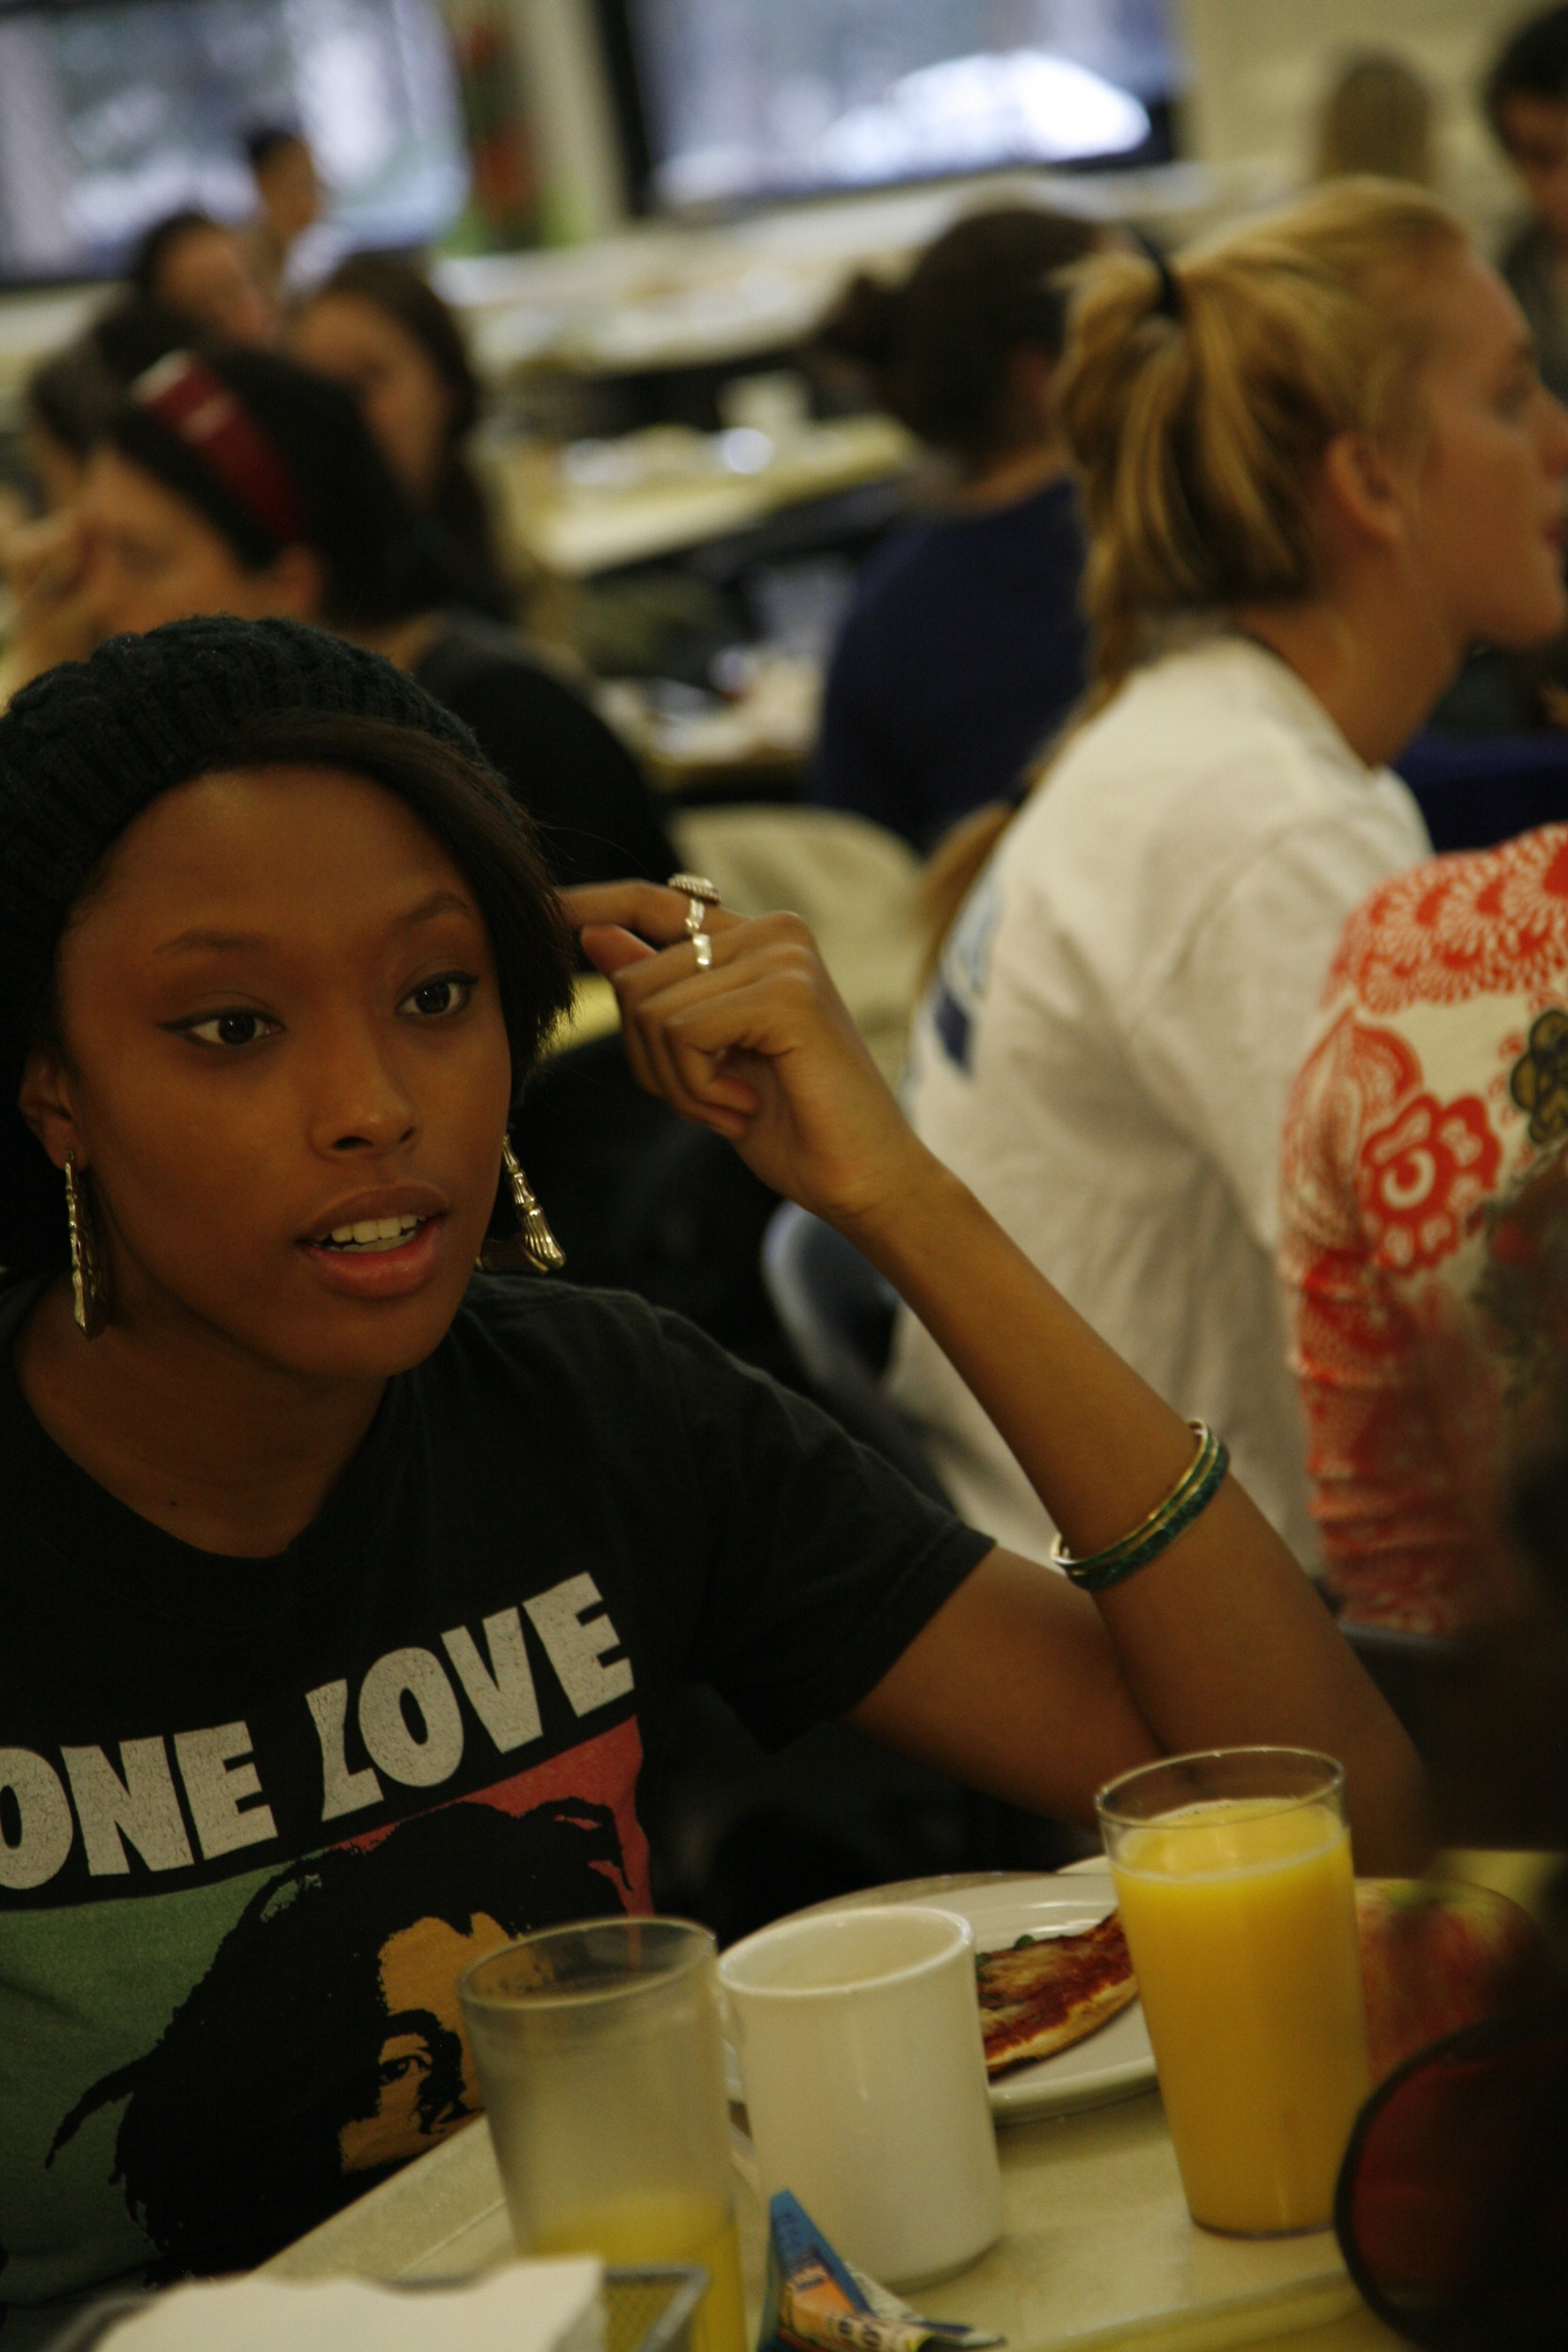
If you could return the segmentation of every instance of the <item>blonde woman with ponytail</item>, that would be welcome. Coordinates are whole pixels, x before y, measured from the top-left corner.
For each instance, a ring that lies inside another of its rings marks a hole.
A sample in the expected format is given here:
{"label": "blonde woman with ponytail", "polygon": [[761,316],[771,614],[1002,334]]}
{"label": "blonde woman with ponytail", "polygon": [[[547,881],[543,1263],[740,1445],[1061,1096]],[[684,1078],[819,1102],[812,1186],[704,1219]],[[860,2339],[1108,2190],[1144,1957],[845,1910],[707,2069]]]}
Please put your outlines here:
{"label": "blonde woman with ponytail", "polygon": [[[1302,1560],[1314,1564],[1298,1411],[1287,1368],[1275,1278],[1277,1152],[1285,1098],[1343,921],[1371,888],[1430,853],[1416,806],[1389,767],[1477,640],[1517,648],[1548,640],[1568,619],[1561,558],[1568,418],[1541,386],[1518,306],[1447,210],[1419,190],[1366,179],[1342,182],[1169,265],[1124,253],[1088,266],[1058,384],[1090,539],[1086,595],[1094,638],[1094,680],[1079,722],[963,900],[917,1024],[908,1104],[918,1131],[1105,1338],[1170,1402],[1225,1430],[1241,1478]],[[1006,1448],[916,1322],[905,1320],[894,1362],[893,1393],[926,1424],[938,1466],[960,1511],[1016,1548],[1042,1557],[1052,1527]],[[999,826],[971,821],[971,866],[991,850]]]}

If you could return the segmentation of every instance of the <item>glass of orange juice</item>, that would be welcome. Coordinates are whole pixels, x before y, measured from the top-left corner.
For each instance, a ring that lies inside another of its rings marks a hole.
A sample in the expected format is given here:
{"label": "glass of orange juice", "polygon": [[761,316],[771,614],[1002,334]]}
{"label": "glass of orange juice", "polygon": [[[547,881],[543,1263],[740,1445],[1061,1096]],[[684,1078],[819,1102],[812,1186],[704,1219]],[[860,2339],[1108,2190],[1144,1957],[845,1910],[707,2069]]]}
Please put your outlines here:
{"label": "glass of orange juice", "polygon": [[1125,1775],[1099,1792],[1097,1806],[1187,2202],[1194,2220],[1215,2230],[1260,2237],[1329,2226],[1337,2175],[1356,2114],[1370,2085],[1343,1770],[1332,1758],[1306,1751],[1258,1746],[1173,1757]]}
{"label": "glass of orange juice", "polygon": [[517,2249],[522,2254],[596,2253],[612,2264],[700,2262],[710,2280],[691,2329],[692,2352],[748,2352],[735,2214],[714,1937],[701,1926],[677,1919],[610,1918],[540,1931],[493,1952],[462,1978],[463,2004]]}

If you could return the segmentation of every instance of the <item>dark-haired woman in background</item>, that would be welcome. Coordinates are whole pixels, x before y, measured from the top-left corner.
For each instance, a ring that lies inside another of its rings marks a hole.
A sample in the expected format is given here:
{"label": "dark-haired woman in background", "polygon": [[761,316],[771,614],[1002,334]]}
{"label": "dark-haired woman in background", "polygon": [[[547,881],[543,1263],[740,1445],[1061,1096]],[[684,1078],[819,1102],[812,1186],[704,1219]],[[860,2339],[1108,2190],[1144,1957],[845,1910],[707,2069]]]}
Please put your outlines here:
{"label": "dark-haired woman in background", "polygon": [[0,533],[0,572],[13,598],[5,648],[0,655],[0,708],[23,679],[58,661],[83,658],[95,639],[82,594],[85,549],[75,512],[90,453],[129,383],[188,336],[188,329],[173,315],[133,296],[110,306],[71,344],[36,366],[24,384],[22,408],[23,449],[38,510],[35,517]]}
{"label": "dark-haired woman in background", "polygon": [[244,239],[238,233],[197,208],[185,208],[161,219],[145,232],[128,271],[134,291],[142,301],[178,315],[198,334],[250,347],[264,348],[275,341],[280,322],[277,305],[255,274]]}
{"label": "dark-haired woman in background", "polygon": [[429,553],[418,547],[405,503],[351,398],[326,378],[272,354],[234,351],[204,356],[172,354],[115,413],[90,466],[80,509],[90,549],[86,596],[101,634],[146,631],[167,620],[218,612],[310,620],[382,650],[465,719],[541,826],[557,879],[575,883],[629,873],[661,880],[677,862],[632,757],[572,687],[530,657],[516,638],[447,610],[448,584]]}
{"label": "dark-haired woman in background", "polygon": [[821,350],[864,368],[880,400],[951,466],[954,483],[943,510],[897,534],[868,566],[832,662],[813,774],[814,797],[887,825],[923,850],[969,810],[1004,795],[1084,689],[1086,636],[1077,599],[1084,555],[1075,498],[1056,421],[1052,377],[1062,346],[1065,302],[1054,273],[1093,251],[1098,233],[1086,222],[1022,206],[964,219],[929,247],[901,288],[858,276],[818,333]]}
{"label": "dark-haired woman in background", "polygon": [[287,348],[295,358],[343,384],[355,399],[409,504],[424,525],[454,596],[470,610],[510,619],[515,603],[494,544],[486,501],[465,456],[464,444],[480,416],[482,395],[459,322],[422,273],[393,256],[365,253],[349,256],[300,307],[286,332]]}

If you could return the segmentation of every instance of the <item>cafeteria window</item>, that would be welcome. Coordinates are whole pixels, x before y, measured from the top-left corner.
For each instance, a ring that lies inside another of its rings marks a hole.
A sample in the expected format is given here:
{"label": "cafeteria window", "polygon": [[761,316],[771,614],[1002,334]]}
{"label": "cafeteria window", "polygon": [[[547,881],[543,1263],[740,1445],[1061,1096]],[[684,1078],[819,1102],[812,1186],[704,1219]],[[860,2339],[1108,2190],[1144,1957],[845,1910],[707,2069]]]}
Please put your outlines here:
{"label": "cafeteria window", "polygon": [[887,185],[1021,165],[1080,169],[1166,161],[1171,156],[1171,116],[1186,77],[1168,0],[604,0],[601,11],[614,74],[634,164],[645,162],[647,202],[663,210]]}
{"label": "cafeteria window", "polygon": [[460,104],[448,37],[436,0],[27,0],[0,6],[0,285],[59,282],[116,273],[147,226],[188,204],[235,220],[253,213],[255,200],[242,140],[258,122],[297,127],[310,142],[331,198],[330,241],[341,245],[416,246],[443,234],[463,207],[468,182]]}

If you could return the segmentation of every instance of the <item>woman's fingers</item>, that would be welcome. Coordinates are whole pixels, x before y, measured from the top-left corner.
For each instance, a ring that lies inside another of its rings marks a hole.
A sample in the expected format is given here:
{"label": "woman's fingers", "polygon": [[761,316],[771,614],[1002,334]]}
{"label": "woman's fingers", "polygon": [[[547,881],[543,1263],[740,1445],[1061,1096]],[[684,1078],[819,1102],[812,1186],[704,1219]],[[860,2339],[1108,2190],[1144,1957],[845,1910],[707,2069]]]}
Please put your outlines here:
{"label": "woman's fingers", "polygon": [[590,962],[605,976],[614,980],[621,972],[639,962],[650,959],[659,952],[619,925],[595,923],[583,927],[579,934],[580,945]]}
{"label": "woman's fingers", "polygon": [[743,1142],[788,1058],[813,1041],[828,1048],[831,1066],[840,1058],[828,1041],[839,1032],[854,1037],[807,929],[787,913],[748,920],[710,906],[702,919],[710,944],[701,966],[689,931],[691,902],[681,893],[634,882],[585,887],[564,893],[564,904],[589,959],[615,984],[627,1055],[638,1083],[689,1119]]}
{"label": "woman's fingers", "polygon": [[[580,932],[587,927],[614,926],[656,945],[668,945],[688,937],[687,924],[693,902],[686,895],[651,883],[628,881],[610,884],[580,886],[561,891],[561,905],[572,928]],[[714,904],[704,908],[703,927],[711,937],[743,924],[747,920]]]}

